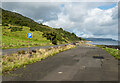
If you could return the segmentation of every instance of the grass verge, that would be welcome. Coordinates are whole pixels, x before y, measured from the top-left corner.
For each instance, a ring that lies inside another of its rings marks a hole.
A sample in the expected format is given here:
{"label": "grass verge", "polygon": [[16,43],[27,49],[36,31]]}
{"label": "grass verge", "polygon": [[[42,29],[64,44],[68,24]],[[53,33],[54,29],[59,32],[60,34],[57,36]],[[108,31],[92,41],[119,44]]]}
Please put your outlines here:
{"label": "grass verge", "polygon": [[9,71],[14,70],[21,67],[21,66],[25,66],[25,65],[34,63],[38,61],[40,61],[50,56],[54,56],[53,55],[66,50],[73,48],[75,48],[75,45],[64,45],[66,46],[61,46],[48,48],[46,49],[32,50],[29,54],[25,51],[20,51],[17,53],[12,54],[8,55],[4,55],[2,58],[2,73],[8,72]]}
{"label": "grass verge", "polygon": [[117,59],[119,59],[120,61],[120,50],[118,50],[113,48],[109,48],[103,45],[96,45],[106,51]]}

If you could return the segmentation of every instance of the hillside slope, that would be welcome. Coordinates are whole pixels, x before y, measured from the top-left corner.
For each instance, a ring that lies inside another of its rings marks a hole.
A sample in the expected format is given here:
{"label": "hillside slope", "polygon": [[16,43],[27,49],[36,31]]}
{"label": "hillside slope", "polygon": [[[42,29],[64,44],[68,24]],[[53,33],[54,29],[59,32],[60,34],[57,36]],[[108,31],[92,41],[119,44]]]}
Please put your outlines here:
{"label": "hillside slope", "polygon": [[[29,41],[27,37],[27,33],[31,33],[30,29],[29,27],[24,27],[26,26],[22,27],[22,31],[19,31],[11,32],[12,29],[7,26],[2,26],[2,32],[3,30],[2,35],[3,33],[2,40],[2,47],[3,49],[10,48],[16,48],[27,47],[28,45],[28,41]],[[36,46],[43,46],[52,45],[51,41],[46,39],[46,38],[42,36],[43,33],[39,31],[34,31],[33,33],[32,31],[33,35],[33,36],[30,40],[30,46],[33,46],[31,47]],[[21,26],[15,26],[13,27],[21,28]]]}
{"label": "hillside slope", "polygon": [[[25,34],[25,35],[29,32],[33,32],[34,34],[38,34],[38,32],[42,34],[40,35],[34,35],[37,36],[38,40],[42,38],[46,38],[48,40],[44,40],[50,44],[51,41],[51,43],[56,45],[57,44],[68,43],[77,41],[84,40],[80,37],[78,37],[73,33],[71,33],[62,29],[63,28],[57,28],[59,29],[54,28],[44,25],[41,23],[40,24],[29,18],[17,13],[9,11],[2,9],[2,25],[3,27],[7,27],[7,31],[6,29],[5,31],[6,28],[4,28],[3,33],[3,43],[5,43],[5,39],[8,37],[16,37],[11,35],[6,35],[8,32],[8,34],[13,33],[11,34],[15,33],[16,35],[21,33],[22,34],[23,32],[27,32],[23,34]],[[23,29],[26,27],[29,27],[29,31]],[[20,36],[19,34],[17,38],[20,38]],[[11,41],[13,40],[8,40]],[[45,43],[44,41],[43,44]],[[21,27],[23,28],[20,28]]]}

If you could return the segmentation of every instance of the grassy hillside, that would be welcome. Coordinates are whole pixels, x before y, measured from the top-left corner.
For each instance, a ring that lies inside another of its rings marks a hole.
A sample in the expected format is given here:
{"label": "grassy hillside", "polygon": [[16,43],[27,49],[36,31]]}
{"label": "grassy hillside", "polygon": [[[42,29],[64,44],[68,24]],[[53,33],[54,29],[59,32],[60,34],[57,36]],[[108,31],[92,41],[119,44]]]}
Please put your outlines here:
{"label": "grassy hillside", "polygon": [[[27,33],[31,33],[31,32],[30,29],[29,27],[24,27],[26,26],[22,27],[22,31],[11,32],[12,28],[11,30],[8,26],[2,26],[2,32],[3,30],[2,36],[3,34],[2,39],[3,43],[2,41],[2,46],[3,50],[5,48],[14,48],[27,47],[28,46],[28,42]],[[33,38],[30,39],[31,42],[30,43],[31,46],[41,46],[52,45],[52,43],[44,37],[42,35],[43,33],[39,31],[34,31],[33,33],[32,31],[33,35]],[[16,27],[21,28],[21,26],[10,26],[12,27]]]}
{"label": "grassy hillside", "polygon": [[66,31],[61,28],[58,29],[54,28],[44,25],[41,22],[40,24],[29,18],[17,13],[5,10],[2,9],[2,23],[3,29],[2,27],[3,31],[3,48],[8,48],[19,47],[23,47],[27,46],[27,43],[26,43],[28,39],[26,38],[26,34],[30,32],[32,32],[34,35],[32,39],[31,38],[32,42],[32,46],[37,46],[50,45],[54,44],[54,45],[66,43],[74,42],[78,41],[83,40],[82,38],[78,37],[73,33],[71,33],[67,31]]}

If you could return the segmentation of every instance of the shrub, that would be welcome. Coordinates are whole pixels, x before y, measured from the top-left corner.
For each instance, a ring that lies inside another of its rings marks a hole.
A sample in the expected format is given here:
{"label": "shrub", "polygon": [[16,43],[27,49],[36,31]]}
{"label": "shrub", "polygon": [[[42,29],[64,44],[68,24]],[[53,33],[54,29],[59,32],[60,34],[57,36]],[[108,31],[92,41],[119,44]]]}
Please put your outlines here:
{"label": "shrub", "polygon": [[57,40],[55,38],[52,42],[52,44],[57,45]]}
{"label": "shrub", "polygon": [[32,50],[33,53],[36,53],[36,50]]}
{"label": "shrub", "polygon": [[23,50],[16,52],[19,54],[25,54],[25,51]]}

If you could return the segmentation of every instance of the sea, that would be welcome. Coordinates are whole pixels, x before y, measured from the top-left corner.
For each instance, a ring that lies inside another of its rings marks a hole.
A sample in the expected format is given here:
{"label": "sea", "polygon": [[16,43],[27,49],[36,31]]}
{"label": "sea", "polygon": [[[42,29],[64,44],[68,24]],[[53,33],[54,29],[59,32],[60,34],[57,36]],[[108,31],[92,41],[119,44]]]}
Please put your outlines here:
{"label": "sea", "polygon": [[87,42],[87,44],[100,45],[114,45],[115,46],[120,45],[120,42],[116,41],[105,41],[95,40],[97,41],[94,40],[90,42]]}

